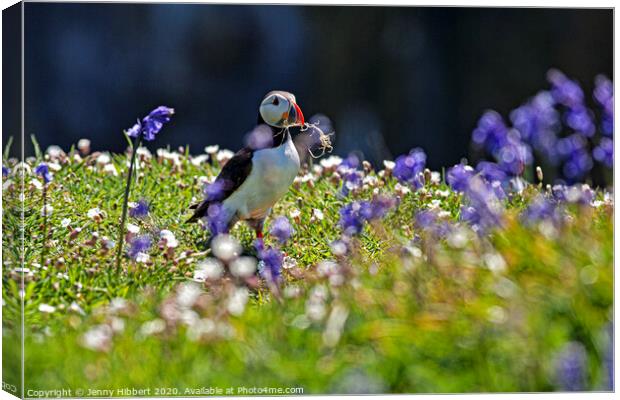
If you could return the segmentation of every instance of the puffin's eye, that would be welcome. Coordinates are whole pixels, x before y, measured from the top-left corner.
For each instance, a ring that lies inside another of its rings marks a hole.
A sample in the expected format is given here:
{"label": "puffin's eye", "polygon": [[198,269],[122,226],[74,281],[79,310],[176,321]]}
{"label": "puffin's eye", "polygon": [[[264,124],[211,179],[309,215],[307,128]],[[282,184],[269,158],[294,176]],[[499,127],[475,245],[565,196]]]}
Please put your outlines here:
{"label": "puffin's eye", "polygon": [[272,103],[274,106],[278,106],[279,104],[279,100],[277,96],[274,96],[274,99]]}

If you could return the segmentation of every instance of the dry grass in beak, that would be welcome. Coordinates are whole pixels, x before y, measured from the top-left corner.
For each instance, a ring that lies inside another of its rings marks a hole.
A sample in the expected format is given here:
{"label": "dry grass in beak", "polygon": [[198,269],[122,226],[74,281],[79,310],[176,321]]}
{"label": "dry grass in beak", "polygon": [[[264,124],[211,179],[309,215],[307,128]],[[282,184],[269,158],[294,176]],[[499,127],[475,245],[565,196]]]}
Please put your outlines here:
{"label": "dry grass in beak", "polygon": [[333,148],[330,137],[335,133],[333,132],[326,134],[319,128],[318,123],[313,124],[306,121],[299,131],[305,132],[312,128],[312,130],[309,134],[311,137],[314,133],[318,133],[319,137],[319,144],[320,154],[315,155],[310,147],[308,147],[308,151],[312,158],[319,158],[325,154],[326,152],[330,154]]}

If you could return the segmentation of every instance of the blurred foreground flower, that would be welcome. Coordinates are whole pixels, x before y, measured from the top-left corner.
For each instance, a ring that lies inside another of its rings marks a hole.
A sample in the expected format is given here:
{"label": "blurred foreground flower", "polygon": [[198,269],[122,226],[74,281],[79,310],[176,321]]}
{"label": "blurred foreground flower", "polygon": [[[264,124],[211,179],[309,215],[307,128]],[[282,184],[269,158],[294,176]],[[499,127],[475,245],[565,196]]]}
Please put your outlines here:
{"label": "blurred foreground flower", "polygon": [[581,391],[585,389],[586,379],[587,357],[587,353],[583,345],[578,342],[569,342],[562,348],[556,357],[555,363],[556,377],[556,382],[560,390],[565,391]]}
{"label": "blurred foreground flower", "polygon": [[288,219],[288,218],[281,216],[274,220],[270,228],[270,232],[273,236],[277,238],[280,243],[283,244],[291,238],[293,231],[293,229]]}

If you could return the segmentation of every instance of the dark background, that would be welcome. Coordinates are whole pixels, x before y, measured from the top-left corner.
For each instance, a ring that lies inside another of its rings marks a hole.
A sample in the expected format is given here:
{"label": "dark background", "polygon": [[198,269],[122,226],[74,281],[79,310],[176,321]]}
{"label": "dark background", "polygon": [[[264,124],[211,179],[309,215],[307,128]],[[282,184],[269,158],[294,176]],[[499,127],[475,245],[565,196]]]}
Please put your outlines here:
{"label": "dark background", "polygon": [[[319,112],[331,117],[336,131],[335,153],[342,155],[357,149],[373,161],[398,155],[418,145],[426,150],[431,168],[452,165],[469,154],[470,134],[483,110],[493,107],[507,118],[507,112],[547,86],[545,71],[554,66],[580,82],[589,94],[596,74],[603,73],[612,78],[613,48],[613,10],[433,8],[408,7],[270,6],[123,4],[53,4],[25,3],[25,69],[26,91],[25,134],[35,134],[43,148],[55,143],[66,149],[83,136],[92,139],[92,149],[122,151],[127,144],[120,132],[157,105],[173,106],[178,113],[150,148],[189,144],[193,153],[202,152],[205,145],[218,144],[236,151],[242,144],[242,137],[254,127],[259,100],[272,88],[293,91],[307,118]],[[3,138],[18,134],[19,126],[4,126]]]}

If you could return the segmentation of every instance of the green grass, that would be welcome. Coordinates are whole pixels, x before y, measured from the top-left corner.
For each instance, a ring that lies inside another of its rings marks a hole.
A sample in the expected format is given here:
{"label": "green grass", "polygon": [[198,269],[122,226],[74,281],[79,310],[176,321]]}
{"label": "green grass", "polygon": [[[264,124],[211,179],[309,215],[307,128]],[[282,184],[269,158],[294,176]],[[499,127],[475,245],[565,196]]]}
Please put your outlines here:
{"label": "green grass", "polygon": [[[568,205],[568,221],[552,235],[520,223],[519,212],[541,188],[533,185],[506,203],[503,227],[482,238],[463,226],[466,243],[462,246],[429,237],[413,228],[414,213],[439,198],[441,208],[451,214],[448,219],[456,224],[462,197],[442,184],[427,184],[423,191],[408,192],[382,222],[368,223],[361,235],[353,239],[351,256],[334,257],[329,244],[340,237],[339,208],[351,199],[372,198],[372,186],[343,200],[339,185],[328,173],[309,183],[296,184],[274,208],[272,216],[289,215],[294,208],[301,212],[293,238],[282,248],[298,265],[283,272],[282,293],[298,293],[278,301],[264,283],[253,289],[243,314],[231,316],[226,307],[237,281],[226,279],[201,285],[201,296],[190,309],[203,323],[190,326],[164,314],[167,306],[175,304],[180,285],[189,283],[198,262],[208,257],[207,234],[199,225],[183,223],[189,215],[187,207],[202,196],[199,176],[213,177],[219,170],[217,163],[194,165],[187,154],[180,155],[178,164],[156,157],[142,161],[129,199],[134,202],[143,197],[152,203],[150,216],[144,220],[129,219],[147,234],[166,228],[175,234],[179,244],[171,258],[156,246],[151,250],[149,265],[123,259],[123,271],[115,271],[115,249],[105,250],[103,236],[116,241],[126,169],[126,155],[112,156],[118,176],[105,174],[93,155],[76,162],[70,153],[46,191],[54,213],[48,217],[49,241],[43,247],[42,191],[30,183],[36,176],[26,175],[24,206],[25,267],[33,271],[25,286],[26,355],[25,389],[148,388],[174,388],[159,395],[188,395],[187,388],[216,387],[303,387],[304,393],[548,391],[557,390],[555,359],[567,342],[580,342],[587,351],[587,390],[606,388],[604,360],[608,351],[607,327],[612,319],[613,206],[607,203],[599,207]],[[18,359],[19,277],[19,186],[4,185],[3,295],[4,382],[18,382],[18,370],[6,368],[7,362]],[[118,327],[108,346],[98,352],[81,345],[84,334],[101,325]],[[340,265],[344,283],[335,285],[316,271],[318,262],[335,259]],[[241,223],[231,233],[241,241],[246,253],[252,255],[253,232]],[[311,297],[323,292],[323,317],[311,319]],[[166,322],[164,331],[148,335],[143,333],[145,323],[158,319]],[[383,193],[394,194],[395,179],[379,177],[377,189]],[[115,298],[128,299],[125,307],[114,311],[107,306]],[[105,213],[99,222],[86,215],[91,208],[99,208]],[[52,314],[39,311],[42,303],[56,308]],[[322,220],[311,219],[315,208],[325,213]],[[492,272],[492,260],[506,267]],[[12,175],[6,178],[18,183],[14,164]],[[71,231],[79,227],[82,231],[72,239]],[[74,302],[84,313],[70,310]],[[70,227],[60,225],[68,217]]]}

